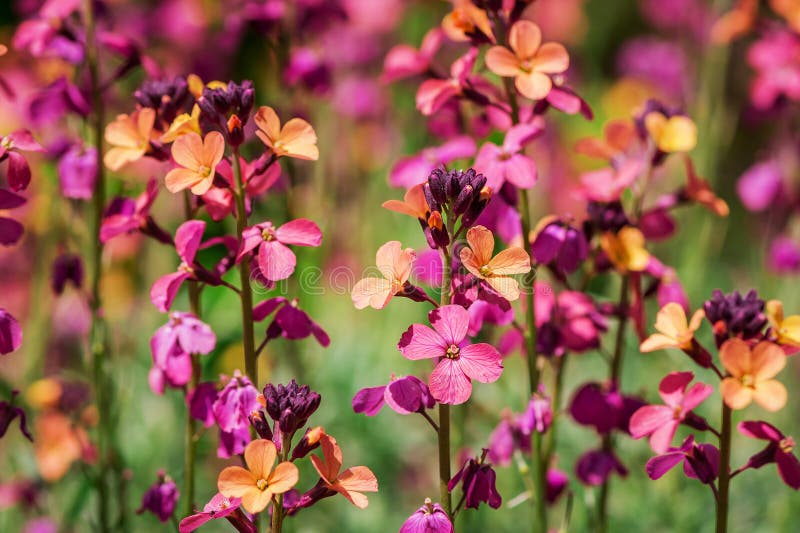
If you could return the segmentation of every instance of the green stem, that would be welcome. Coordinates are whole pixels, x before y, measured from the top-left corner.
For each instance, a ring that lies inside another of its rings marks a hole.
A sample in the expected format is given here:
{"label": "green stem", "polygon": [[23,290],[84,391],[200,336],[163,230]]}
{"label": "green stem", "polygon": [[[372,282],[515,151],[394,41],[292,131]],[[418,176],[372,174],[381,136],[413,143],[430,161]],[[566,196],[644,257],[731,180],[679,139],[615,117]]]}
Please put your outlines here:
{"label": "green stem", "polygon": [[720,440],[720,449],[719,468],[718,491],[716,514],[716,533],[726,533],[728,520],[729,498],[730,472],[731,438],[732,416],[732,410],[723,401],[722,410],[722,424]]}
{"label": "green stem", "polygon": [[[273,505],[271,527],[271,533],[281,533],[284,518],[283,499],[283,494],[279,494],[275,496]],[[279,463],[288,460],[288,453],[291,446],[291,435],[283,434],[282,436],[281,449],[279,456]]]}
{"label": "green stem", "polygon": [[[252,292],[250,282],[250,262],[244,258],[239,264],[241,290],[240,294],[243,332],[243,345],[246,373],[254,384],[258,385],[258,377],[253,318]],[[233,168],[236,182],[237,220],[237,234],[241,242],[243,232],[247,225],[247,214],[245,206],[245,197],[246,193],[240,164],[238,150],[234,148],[232,157],[233,161]]]}
{"label": "green stem", "polygon": [[[438,407],[439,419],[437,436],[438,440],[439,479],[440,487],[440,504],[452,521],[453,517],[451,495],[447,487],[451,477],[450,450],[450,405],[440,403]],[[443,277],[440,298],[440,305],[447,305],[451,303],[451,288],[452,266],[451,244],[442,250],[443,270]],[[452,223],[448,220],[448,234],[452,235]]]}
{"label": "green stem", "polygon": [[[195,480],[196,436],[196,422],[187,408],[187,418],[185,434],[185,454],[183,495],[185,499],[184,513],[185,517],[194,513],[195,487]],[[190,280],[188,288],[191,313],[197,317],[201,317],[200,294],[200,287],[196,281]],[[198,354],[192,354],[192,372],[187,393],[196,389],[200,380],[201,368]],[[185,216],[188,221],[193,218],[189,194],[186,190],[184,194]]]}

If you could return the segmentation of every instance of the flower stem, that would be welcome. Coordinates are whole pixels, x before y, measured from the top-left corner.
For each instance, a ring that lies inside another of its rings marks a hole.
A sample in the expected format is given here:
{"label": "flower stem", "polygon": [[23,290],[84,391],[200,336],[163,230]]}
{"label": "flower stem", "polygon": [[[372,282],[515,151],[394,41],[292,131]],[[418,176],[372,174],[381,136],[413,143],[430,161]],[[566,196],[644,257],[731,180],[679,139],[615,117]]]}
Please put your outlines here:
{"label": "flower stem", "polygon": [[720,440],[719,475],[718,484],[718,493],[716,513],[716,533],[726,533],[728,520],[729,498],[730,470],[732,411],[733,410],[723,402],[722,409],[722,426]]}
{"label": "flower stem", "polygon": [[[244,258],[239,264],[241,290],[240,295],[243,332],[243,345],[245,365],[245,372],[254,384],[258,384],[257,362],[255,348],[253,316],[252,292],[250,282],[250,262]],[[239,158],[238,149],[233,149],[233,167],[237,190],[236,194],[237,208],[237,235],[241,242],[243,232],[247,225],[247,217],[245,197],[246,193]]]}
{"label": "flower stem", "polygon": [[[450,492],[447,487],[451,477],[450,450],[450,405],[440,403],[438,406],[439,420],[437,436],[438,440],[439,479],[440,485],[440,504],[452,521],[454,517]],[[441,305],[447,305],[451,303],[451,288],[452,266],[451,244],[442,249],[443,271],[443,277],[440,298]],[[448,233],[452,234],[452,223],[448,221]]]}
{"label": "flower stem", "polygon": [[[195,467],[196,445],[196,422],[187,407],[187,418],[185,440],[184,486],[183,491],[185,500],[184,515],[187,516],[193,513],[194,509]],[[200,299],[200,287],[196,281],[190,280],[188,285],[190,312],[200,319],[201,314]],[[201,367],[198,354],[192,354],[192,372],[187,393],[196,389],[200,380]],[[191,203],[188,191],[184,191],[185,218],[189,220],[193,218]]]}
{"label": "flower stem", "polygon": [[[275,496],[273,505],[271,527],[271,533],[281,533],[284,516],[283,501],[283,494],[279,494]],[[281,443],[281,450],[279,456],[279,463],[288,460],[288,453],[291,446],[291,435],[283,433]]]}

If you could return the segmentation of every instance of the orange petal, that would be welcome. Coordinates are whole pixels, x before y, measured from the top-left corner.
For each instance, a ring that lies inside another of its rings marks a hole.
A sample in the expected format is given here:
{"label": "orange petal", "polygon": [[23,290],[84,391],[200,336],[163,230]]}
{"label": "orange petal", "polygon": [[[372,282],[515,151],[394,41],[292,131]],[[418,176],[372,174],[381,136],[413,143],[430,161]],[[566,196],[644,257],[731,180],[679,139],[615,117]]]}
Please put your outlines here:
{"label": "orange petal", "polygon": [[212,131],[207,134],[203,141],[202,158],[204,165],[213,170],[221,161],[224,155],[225,145],[224,138],[220,132]]}
{"label": "orange petal", "polygon": [[705,313],[703,309],[698,309],[692,316],[689,325],[689,331],[693,332],[697,331],[702,323],[702,321],[705,317]]}
{"label": "orange petal", "polygon": [[238,466],[230,466],[222,470],[219,475],[217,483],[218,489],[225,497],[243,497],[246,493],[254,490],[258,491],[256,484],[256,478],[247,470]]}
{"label": "orange petal", "polygon": [[467,232],[467,240],[470,247],[475,256],[475,260],[479,266],[487,265],[490,261],[494,252],[494,238],[492,232],[485,227],[480,225],[469,229]]}
{"label": "orange petal", "polygon": [[463,266],[473,275],[481,279],[485,278],[480,272],[480,268],[486,263],[480,264],[473,251],[469,247],[465,247],[460,250],[459,255]]}
{"label": "orange petal", "polygon": [[419,212],[407,203],[403,201],[393,199],[383,202],[382,207],[392,211],[418,218]]}
{"label": "orange petal", "polygon": [[683,307],[679,304],[671,301],[659,310],[656,317],[655,329],[669,338],[676,339],[683,333],[687,331],[688,327],[686,316]]}
{"label": "orange petal", "polygon": [[640,352],[646,353],[665,349],[679,347],[677,342],[674,338],[658,333],[654,333],[640,344]]}
{"label": "orange petal", "polygon": [[541,31],[538,25],[531,21],[527,20],[520,20],[512,26],[508,37],[509,45],[518,58],[525,60],[533,57],[540,48],[542,37]]}
{"label": "orange petal", "polygon": [[559,43],[549,42],[541,46],[535,56],[533,64],[536,71],[551,74],[561,73],[567,70],[569,66],[569,56],[565,47]]}
{"label": "orange petal", "polygon": [[249,491],[242,496],[242,506],[249,512],[254,514],[263,511],[269,504],[272,498],[273,494],[270,490],[266,490],[262,491],[254,486],[253,490]]}
{"label": "orange petal", "polygon": [[342,453],[334,437],[326,434],[322,436],[320,440],[324,458],[324,460],[313,454],[311,458],[313,465],[322,478],[329,483],[333,483],[336,479],[341,468],[342,462]]}
{"label": "orange petal", "polygon": [[145,151],[139,148],[132,148],[114,147],[107,151],[104,157],[104,163],[106,167],[113,171],[117,171],[127,164],[138,160],[144,155]]}
{"label": "orange petal", "polygon": [[612,120],[607,123],[604,128],[604,135],[607,143],[618,151],[625,151],[634,139],[636,135],[635,129],[629,121],[617,120]]}
{"label": "orange petal", "polygon": [[202,179],[190,189],[192,193],[199,196],[205,194],[211,187],[213,183],[213,175],[209,177]]}
{"label": "orange petal", "polygon": [[503,77],[511,77],[519,75],[521,72],[518,58],[510,51],[504,47],[500,46],[494,46],[487,51],[485,58],[487,67],[494,73]]}
{"label": "orange petal", "polygon": [[290,156],[295,158],[307,160],[317,160],[319,156],[317,145],[317,137],[313,128],[307,121],[299,118],[293,118],[287,122],[281,130],[280,135],[278,140]]}
{"label": "orange petal", "polygon": [[528,273],[531,269],[531,263],[529,255],[523,248],[514,246],[503,250],[489,261],[488,265],[494,275],[508,275]]}
{"label": "orange petal", "polygon": [[275,494],[281,494],[289,490],[296,485],[299,480],[299,470],[293,463],[286,461],[277,465],[274,470],[268,481],[268,489]]}
{"label": "orange petal", "polygon": [[186,168],[174,168],[165,176],[165,184],[168,191],[172,193],[176,193],[191,187],[193,187],[199,183],[203,178],[194,171]]}
{"label": "orange petal", "polygon": [[520,294],[519,283],[513,278],[502,276],[493,276],[486,279],[486,281],[491,287],[508,301],[514,301],[518,299]]}
{"label": "orange petal", "polygon": [[271,440],[263,439],[252,440],[247,446],[244,455],[246,464],[252,475],[259,479],[268,479],[277,456],[276,448],[274,444]]}
{"label": "orange petal", "polygon": [[416,252],[411,248],[406,248],[401,251],[393,266],[393,277],[396,282],[405,284],[404,283],[408,280],[410,276],[414,260],[416,259]]}
{"label": "orange petal", "polygon": [[180,136],[173,144],[171,150],[172,156],[176,163],[181,166],[189,169],[196,170],[203,165],[203,141],[199,134],[193,132]]}
{"label": "orange petal", "polygon": [[134,123],[133,119],[129,116],[125,114],[119,114],[115,120],[106,126],[104,135],[105,139],[110,145],[119,147],[136,148],[139,146],[141,141]]}
{"label": "orange petal", "polygon": [[753,396],[753,389],[744,386],[736,379],[728,377],[723,379],[720,385],[720,392],[725,402],[730,408],[735,410],[742,409],[751,403]]}
{"label": "orange petal", "polygon": [[363,309],[369,306],[375,309],[381,309],[385,307],[391,299],[394,294],[392,281],[385,279],[368,277],[363,279],[356,283],[351,292],[351,298],[354,304],[357,309]]}
{"label": "orange petal", "polygon": [[378,482],[376,477],[372,471],[367,467],[363,466],[356,466],[344,470],[338,477],[339,484],[349,490],[353,490],[361,492],[378,492]]}
{"label": "orange petal", "polygon": [[376,264],[382,275],[389,280],[394,280],[394,275],[395,267],[400,257],[402,250],[402,244],[398,241],[388,241],[377,250],[376,255]]}
{"label": "orange petal", "polygon": [[751,361],[753,373],[756,382],[769,379],[777,375],[786,365],[786,356],[783,350],[776,344],[766,341],[761,341],[753,348]]}
{"label": "orange petal", "polygon": [[734,338],[726,341],[721,347],[719,354],[722,363],[725,369],[735,377],[740,377],[746,374],[752,374],[751,354],[749,346],[739,338]]}
{"label": "orange petal", "polygon": [[757,383],[753,395],[753,399],[762,407],[768,411],[773,412],[779,411],[786,405],[788,397],[787,390],[784,385],[776,380],[768,380],[763,382]]}
{"label": "orange petal", "polygon": [[272,147],[274,143],[278,138],[280,134],[280,121],[274,109],[268,106],[261,106],[258,110],[255,116],[254,121],[263,134],[264,135],[258,135],[267,146]]}
{"label": "orange petal", "polygon": [[144,139],[148,140],[151,138],[156,116],[155,110],[151,108],[142,108],[136,113],[137,117],[136,118],[138,134],[139,139]]}
{"label": "orange petal", "polygon": [[338,483],[329,488],[331,488],[338,492],[348,499],[352,504],[361,509],[367,508],[368,504],[368,498],[364,494],[354,491],[350,491],[346,488],[341,486]]}
{"label": "orange petal", "polygon": [[533,100],[540,100],[546,97],[552,88],[552,81],[547,75],[534,71],[529,73],[518,75],[515,79],[515,86],[522,95]]}

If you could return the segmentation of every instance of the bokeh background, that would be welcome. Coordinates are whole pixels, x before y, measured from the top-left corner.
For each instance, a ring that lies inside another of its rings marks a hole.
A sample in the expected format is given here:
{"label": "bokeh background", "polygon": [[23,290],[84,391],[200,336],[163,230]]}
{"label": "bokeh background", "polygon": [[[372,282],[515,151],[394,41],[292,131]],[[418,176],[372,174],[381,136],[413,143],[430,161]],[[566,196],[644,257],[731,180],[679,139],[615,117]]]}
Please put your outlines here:
{"label": "bokeh background", "polygon": [[[358,389],[385,383],[391,375],[420,371],[397,352],[396,341],[411,322],[425,322],[426,307],[406,300],[394,301],[388,309],[355,311],[348,290],[373,261],[376,248],[391,239],[422,250],[426,244],[416,222],[380,208],[382,201],[403,196],[387,184],[388,171],[397,159],[436,143],[413,102],[418,82],[381,83],[382,59],[390,47],[401,42],[418,46],[425,32],[439,22],[451,4],[433,0],[341,0],[341,13],[331,20],[323,6],[292,49],[302,49],[316,70],[292,80],[277,66],[261,21],[247,19],[243,5],[252,2],[111,0],[103,3],[122,32],[137,40],[168,75],[198,73],[204,79],[254,80],[257,104],[275,106],[287,116],[307,116],[319,135],[320,160],[313,164],[294,162],[289,170],[293,186],[286,197],[276,194],[258,205],[256,217],[284,220],[301,216],[316,220],[325,235],[320,249],[298,249],[298,273],[286,290],[300,295],[304,308],[330,333],[331,345],[325,350],[313,341],[274,341],[260,358],[262,382],[284,382],[293,377],[323,394],[322,406],[313,419],[338,438],[348,464],[367,464],[377,475],[381,488],[364,511],[328,498],[285,525],[286,531],[394,532],[427,495],[436,498],[435,439],[423,418],[403,417],[387,410],[372,418],[354,414],[349,403]],[[566,43],[572,58],[569,80],[594,110],[595,118],[550,114],[551,129],[531,150],[541,171],[534,193],[536,218],[552,213],[584,216],[569,188],[594,163],[571,150],[576,139],[600,135],[606,120],[627,117],[647,98],[655,96],[685,108],[699,126],[699,145],[693,153],[699,172],[731,206],[731,216],[721,220],[696,207],[681,212],[676,239],[654,248],[660,259],[676,268],[695,308],[716,288],[745,290],[756,286],[763,298],[780,298],[790,314],[800,310],[796,276],[775,273],[765,265],[774,235],[791,229],[796,171],[787,163],[784,197],[763,213],[747,212],[736,193],[737,178],[763,155],[780,149],[797,158],[797,106],[787,105],[774,115],[753,115],[747,93],[753,71],[747,64],[748,39],[725,45],[710,45],[707,32],[729,1],[537,0],[534,13],[547,39]],[[130,480],[119,495],[134,510],[160,468],[181,483],[185,407],[178,391],[156,397],[147,385],[150,334],[165,320],[148,301],[151,282],[177,265],[174,251],[136,235],[113,241],[105,253],[102,288],[113,335],[114,410],[119,422],[118,440]],[[31,400],[29,384],[47,375],[85,382],[82,343],[89,312],[73,288],[57,298],[50,289],[50,265],[61,248],[77,251],[87,235],[88,203],[61,199],[55,165],[44,155],[34,159],[31,202],[21,211],[27,234],[18,246],[0,249],[0,304],[22,320],[26,338],[21,350],[0,360],[0,389],[21,389],[24,406]],[[627,478],[613,480],[611,501],[612,531],[713,531],[713,510],[710,491],[675,472],[653,483],[642,470],[651,453],[645,442],[620,439],[620,456],[631,471]],[[92,489],[77,464],[56,483],[40,479],[31,445],[13,430],[0,443],[0,485],[30,479],[41,491],[36,504],[14,502],[7,487],[0,492],[0,531],[22,531],[27,520],[49,515],[66,531],[92,531]],[[771,465],[735,479],[730,523],[735,531],[792,532],[800,519],[799,497],[779,482]],[[512,355],[498,384],[476,387],[471,406],[454,409],[454,444],[476,451],[484,445],[505,406],[519,412],[527,402],[523,359]],[[45,145],[58,139],[57,128],[34,121],[26,110],[39,89],[70,68],[56,61],[34,60],[13,50],[0,60],[2,75],[15,89],[17,100],[0,98],[0,134],[28,126]],[[204,378],[233,373],[241,361],[238,301],[228,291],[211,289],[203,293],[204,320],[213,326],[219,339],[215,352],[202,358]],[[515,531],[531,517],[529,505],[507,506],[525,488],[514,466],[499,470],[498,488],[505,501],[499,512],[486,508],[459,516],[460,531]],[[652,399],[661,375],[687,365],[678,352],[639,355],[633,334],[627,339],[623,389]],[[565,420],[559,429],[558,466],[571,474],[577,457],[599,439],[589,430]],[[211,431],[200,440],[199,500],[213,496],[217,471],[228,463],[215,458],[216,435]],[[18,22],[39,6],[37,0],[10,0],[0,3],[0,42],[9,44]],[[567,398],[577,383],[606,375],[602,355],[592,352],[569,360]],[[146,162],[124,170],[111,188],[115,193],[140,191],[147,176],[163,176],[166,166]],[[585,531],[596,492],[572,481],[571,531]],[[135,69],[116,90],[109,106],[121,113],[133,109],[131,94],[145,76]],[[180,200],[161,195],[153,214],[171,232],[179,224]],[[779,427],[799,435],[798,396],[774,420]],[[132,517],[133,531],[171,531],[150,514]],[[733,463],[742,463],[759,445],[740,437]],[[658,178],[666,191],[682,181],[679,164]],[[791,391],[798,389],[798,365],[791,361],[782,378]],[[613,286],[591,288],[601,301],[617,292]],[[701,407],[700,413],[717,419],[717,400]],[[211,522],[202,531],[227,531],[229,524]],[[454,58],[457,49],[451,45],[442,55]],[[180,296],[175,308],[186,308],[185,294]]]}

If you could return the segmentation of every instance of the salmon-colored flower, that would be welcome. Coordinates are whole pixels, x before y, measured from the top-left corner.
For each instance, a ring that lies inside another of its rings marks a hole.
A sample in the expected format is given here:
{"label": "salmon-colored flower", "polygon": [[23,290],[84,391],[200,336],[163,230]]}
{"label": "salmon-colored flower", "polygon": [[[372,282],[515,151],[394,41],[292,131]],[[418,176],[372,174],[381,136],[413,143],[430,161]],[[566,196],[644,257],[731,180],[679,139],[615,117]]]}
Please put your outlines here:
{"label": "salmon-colored flower", "polygon": [[472,0],[455,0],[453,10],[445,16],[442,22],[442,29],[449,39],[460,42],[470,41],[470,34],[481,32],[494,42],[494,37],[489,20],[487,12],[473,4]]}
{"label": "salmon-colored flower", "polygon": [[203,195],[210,189],[214,179],[216,167],[223,158],[225,146],[224,137],[218,132],[212,131],[202,139],[198,134],[193,132],[181,136],[173,143],[171,151],[174,160],[180,167],[172,170],[167,174],[165,180],[166,187],[171,193],[176,193],[188,188],[196,195]]}
{"label": "salmon-colored flower", "polygon": [[601,246],[608,258],[620,271],[625,272],[633,271],[635,272],[644,270],[647,266],[650,256],[649,252],[644,248],[645,238],[641,231],[637,228],[629,226],[625,226],[616,234],[608,232],[603,234],[601,238]]}
{"label": "salmon-colored flower", "polygon": [[691,151],[697,145],[697,127],[689,117],[682,115],[675,115],[668,117],[658,111],[651,111],[644,117],[645,128],[655,143],[659,150],[666,153],[685,152]]}
{"label": "salmon-colored flower", "polygon": [[784,407],[787,401],[787,391],[784,385],[773,378],[786,366],[786,356],[779,346],[767,341],[760,342],[752,349],[744,340],[733,338],[724,343],[720,350],[720,358],[724,367],[730,375],[721,381],[720,391],[725,402],[731,409],[742,409],[747,406],[754,400],[765,409],[769,411],[777,411]]}
{"label": "salmon-colored flower", "polygon": [[759,0],[738,0],[733,8],[721,16],[711,27],[710,36],[712,42],[719,44],[725,44],[741,37],[746,34],[754,27],[757,15]]}
{"label": "salmon-colored flower", "polygon": [[510,50],[502,46],[495,46],[488,50],[486,57],[487,67],[496,74],[503,77],[514,77],[517,90],[523,95],[535,101],[546,97],[553,85],[550,75],[565,72],[569,66],[569,56],[563,45],[553,42],[542,43],[542,35],[539,26],[529,20],[520,20],[512,26],[508,36]]}
{"label": "salmon-colored flower", "polygon": [[640,352],[650,352],[670,348],[677,348],[690,351],[695,333],[700,326],[705,315],[702,309],[696,310],[688,324],[685,311],[679,303],[669,302],[656,315],[655,329],[659,332],[653,334],[640,345]]}
{"label": "salmon-colored flower", "polygon": [[156,116],[155,110],[150,108],[143,108],[129,115],[125,114],[118,115],[115,120],[106,126],[105,133],[105,140],[112,146],[106,153],[104,157],[104,164],[113,171],[117,171],[127,164],[138,160],[143,157],[149,148]]}
{"label": "salmon-colored flower", "polygon": [[426,221],[430,210],[424,195],[423,188],[424,184],[419,184],[412,187],[405,193],[403,201],[393,199],[383,202],[382,207],[396,212],[414,217],[421,220]]}
{"label": "salmon-colored flower", "polygon": [[602,139],[596,138],[585,138],[578,141],[575,146],[575,151],[589,157],[606,160],[610,161],[620,154],[627,152],[636,138],[636,131],[634,126],[630,121],[618,120],[613,120],[606,123],[603,130],[604,135]]}
{"label": "salmon-colored flower", "polygon": [[476,277],[485,281],[498,293],[507,300],[512,301],[518,299],[520,292],[518,282],[511,275],[528,273],[531,268],[530,258],[526,251],[520,247],[510,247],[492,257],[495,242],[492,232],[483,226],[476,226],[467,231],[467,239],[469,246],[461,249],[460,257],[465,268]]}
{"label": "salmon-colored flower", "polygon": [[729,212],[729,208],[726,202],[717,196],[711,188],[708,182],[697,175],[692,162],[690,158],[686,155],[685,162],[688,182],[686,188],[686,196],[691,200],[705,207],[718,216],[728,216]]}
{"label": "salmon-colored flower", "polygon": [[772,10],[786,20],[787,23],[794,32],[800,32],[800,3],[796,0],[770,0],[769,4]]}
{"label": "salmon-colored flower", "polygon": [[402,290],[410,276],[413,262],[416,257],[415,251],[411,248],[402,249],[400,241],[389,241],[379,248],[376,254],[376,264],[384,278],[367,277],[360,280],[352,289],[351,298],[356,308],[361,309],[370,306],[376,309],[381,309],[386,306],[393,296]]}
{"label": "salmon-colored flower", "polygon": [[54,411],[40,415],[36,421],[34,434],[36,435],[34,453],[37,466],[43,479],[49,482],[54,482],[62,478],[68,471],[72,463],[82,458],[89,460],[94,456],[86,431],[72,422],[69,418],[62,414]]}
{"label": "salmon-colored flower", "polygon": [[250,513],[257,513],[263,511],[271,501],[273,495],[285,493],[293,487],[299,480],[299,472],[296,466],[288,461],[281,462],[273,469],[277,456],[276,447],[272,441],[264,439],[260,439],[249,442],[244,453],[247,469],[237,466],[226,467],[218,476],[218,491],[224,496],[230,498],[241,498],[243,507]]}
{"label": "salmon-colored flower", "polygon": [[800,315],[792,315],[784,318],[783,304],[777,300],[771,300],[766,303],[766,313],[770,323],[777,338],[777,343],[782,344],[800,347]]}
{"label": "salmon-colored flower", "polygon": [[318,160],[319,152],[316,145],[317,137],[313,128],[307,121],[299,118],[293,118],[281,127],[280,120],[273,108],[266,106],[261,106],[257,112],[254,120],[259,129],[256,134],[273,152],[278,157],[284,156],[306,160]]}
{"label": "salmon-colored flower", "polygon": [[362,509],[368,507],[368,499],[362,492],[378,492],[378,486],[377,479],[372,471],[364,466],[357,466],[348,468],[340,472],[342,464],[342,452],[335,438],[326,434],[321,437],[320,441],[324,459],[322,459],[316,455],[311,456],[312,464],[319,474],[326,487],[343,495],[354,505]]}

